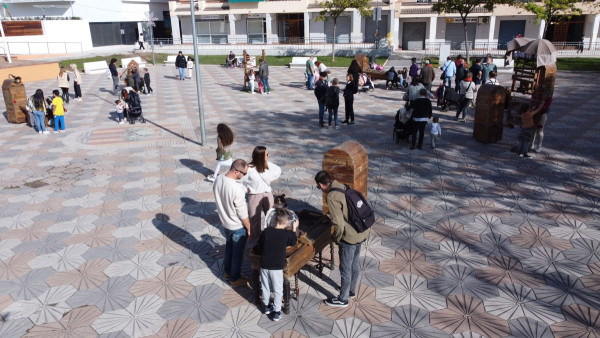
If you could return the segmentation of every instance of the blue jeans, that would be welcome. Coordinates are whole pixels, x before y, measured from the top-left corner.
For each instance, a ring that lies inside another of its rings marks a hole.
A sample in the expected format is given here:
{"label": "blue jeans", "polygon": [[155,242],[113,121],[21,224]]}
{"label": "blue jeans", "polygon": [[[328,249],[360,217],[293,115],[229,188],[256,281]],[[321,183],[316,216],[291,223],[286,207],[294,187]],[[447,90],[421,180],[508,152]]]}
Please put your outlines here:
{"label": "blue jeans", "polygon": [[45,120],[45,116],[44,112],[35,110],[34,109],[33,113],[35,120],[35,124],[39,132],[40,131],[46,131]]}
{"label": "blue jeans", "polygon": [[313,90],[313,85],[314,75],[312,74],[307,74],[308,80],[307,79],[308,83],[307,81],[308,88],[309,90]]}
{"label": "blue jeans", "polygon": [[267,93],[271,92],[270,91],[270,87],[268,81],[268,77],[264,77],[260,80],[262,80],[263,86],[263,91]]}
{"label": "blue jeans", "polygon": [[248,236],[246,228],[242,227],[241,229],[233,230],[224,229],[226,239],[226,243],[223,266],[224,272],[231,275],[230,281],[234,281],[240,278],[241,274],[241,269],[246,241]]}
{"label": "blue jeans", "polygon": [[445,87],[446,86],[452,87],[452,82],[453,76],[446,76],[446,77],[443,82]]}
{"label": "blue jeans", "polygon": [[326,109],[325,103],[320,100],[318,100],[319,110],[319,123],[322,124],[324,123],[324,113]]}
{"label": "blue jeans", "polygon": [[185,78],[185,68],[178,68],[179,73],[181,81],[182,80]]}
{"label": "blue jeans", "polygon": [[360,253],[362,243],[354,244],[349,244],[342,241],[339,244],[339,253],[341,281],[341,285],[339,299],[347,302],[350,292],[355,293],[360,269],[359,263]]}
{"label": "blue jeans", "polygon": [[54,119],[54,130],[57,131],[59,130],[59,123],[60,125],[60,130],[65,130],[65,128],[64,115],[62,116],[55,116]]}
{"label": "blue jeans", "polygon": [[332,121],[332,114],[333,114],[335,125],[336,126],[338,126],[338,108],[328,108],[328,124],[331,125]]}

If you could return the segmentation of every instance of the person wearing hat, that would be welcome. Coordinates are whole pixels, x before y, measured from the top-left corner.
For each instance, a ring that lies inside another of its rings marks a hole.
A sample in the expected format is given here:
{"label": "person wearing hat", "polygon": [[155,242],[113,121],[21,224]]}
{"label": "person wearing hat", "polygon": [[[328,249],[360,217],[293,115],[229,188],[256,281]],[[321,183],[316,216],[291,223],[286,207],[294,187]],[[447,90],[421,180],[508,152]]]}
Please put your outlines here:
{"label": "person wearing hat", "polygon": [[434,70],[430,65],[430,61],[428,58],[425,62],[425,66],[421,69],[421,79],[424,86],[429,92],[431,92],[432,82],[435,76],[435,74]]}

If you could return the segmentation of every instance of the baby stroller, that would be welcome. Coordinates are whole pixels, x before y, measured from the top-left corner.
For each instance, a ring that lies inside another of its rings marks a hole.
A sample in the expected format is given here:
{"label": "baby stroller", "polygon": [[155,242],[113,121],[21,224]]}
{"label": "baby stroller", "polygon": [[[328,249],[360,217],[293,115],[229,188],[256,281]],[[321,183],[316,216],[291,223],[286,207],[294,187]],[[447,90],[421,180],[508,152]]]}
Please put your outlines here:
{"label": "baby stroller", "polygon": [[449,86],[444,86],[440,85],[436,92],[437,102],[437,106],[441,107],[443,111],[453,110],[457,110],[459,106],[459,96],[457,92],[453,88]]}
{"label": "baby stroller", "polygon": [[359,92],[366,93],[370,90],[374,90],[374,85],[372,81],[368,76],[366,73],[361,73],[360,75],[359,73],[358,90]]}
{"label": "baby stroller", "polygon": [[137,119],[139,119],[141,123],[145,123],[145,120],[143,116],[143,113],[139,96],[135,91],[131,90],[128,95],[127,102],[129,107],[129,111],[127,113],[127,118],[130,124],[134,124]]}
{"label": "baby stroller", "polygon": [[397,145],[402,139],[409,143],[409,137],[412,133],[413,121],[411,117],[412,113],[409,109],[402,108],[397,111],[395,118],[393,134],[393,139]]}

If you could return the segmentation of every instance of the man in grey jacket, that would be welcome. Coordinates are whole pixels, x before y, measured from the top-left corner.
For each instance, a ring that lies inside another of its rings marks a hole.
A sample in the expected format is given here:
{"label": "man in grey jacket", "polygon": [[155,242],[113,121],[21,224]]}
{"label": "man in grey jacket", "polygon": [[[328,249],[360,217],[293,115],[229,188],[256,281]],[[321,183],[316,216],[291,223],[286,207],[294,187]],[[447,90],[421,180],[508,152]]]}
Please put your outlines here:
{"label": "man in grey jacket", "polygon": [[265,60],[261,59],[258,61],[260,62],[259,71],[259,75],[263,84],[263,95],[268,94],[270,94],[270,87],[268,82],[268,78],[269,74],[268,64]]}
{"label": "man in grey jacket", "polygon": [[338,191],[330,191],[334,188],[345,190],[345,186],[337,181],[333,181],[329,174],[325,171],[321,171],[316,174],[315,179],[318,188],[327,194],[326,199],[330,215],[334,228],[333,240],[339,245],[339,252],[341,283],[340,292],[339,296],[326,299],[325,304],[336,307],[344,307],[348,306],[348,299],[356,297],[356,288],[360,269],[359,262],[361,246],[364,241],[369,237],[370,229],[359,233],[355,230],[353,226],[348,223],[348,209],[345,194]]}

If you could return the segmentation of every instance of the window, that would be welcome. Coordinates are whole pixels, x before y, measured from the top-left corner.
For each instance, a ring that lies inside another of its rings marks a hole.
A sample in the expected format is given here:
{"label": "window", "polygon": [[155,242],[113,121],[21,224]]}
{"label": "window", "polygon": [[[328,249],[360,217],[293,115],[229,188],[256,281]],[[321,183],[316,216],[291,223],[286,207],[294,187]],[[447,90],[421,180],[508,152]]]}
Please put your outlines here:
{"label": "window", "polygon": [[253,44],[258,44],[265,43],[265,19],[247,19],[247,27],[248,43]]}
{"label": "window", "polygon": [[198,43],[211,44],[227,44],[228,40],[227,38],[228,34],[228,23],[223,20],[216,20],[212,21],[197,21],[196,26],[198,38]]}

